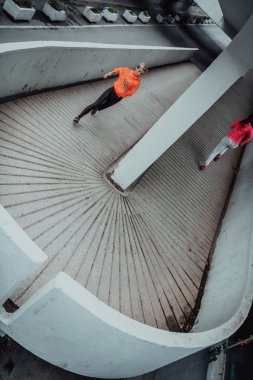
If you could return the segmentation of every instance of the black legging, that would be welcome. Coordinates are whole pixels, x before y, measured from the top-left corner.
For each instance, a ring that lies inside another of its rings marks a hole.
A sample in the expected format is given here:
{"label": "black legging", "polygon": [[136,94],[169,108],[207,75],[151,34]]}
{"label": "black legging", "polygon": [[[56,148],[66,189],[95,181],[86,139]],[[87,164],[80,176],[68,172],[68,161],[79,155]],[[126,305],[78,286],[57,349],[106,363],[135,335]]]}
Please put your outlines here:
{"label": "black legging", "polygon": [[122,98],[117,96],[116,91],[115,93],[114,87],[110,87],[112,88],[107,89],[94,103],[88,106],[82,111],[78,117],[79,119],[81,118],[88,113],[93,109],[98,109],[99,111],[103,109],[107,108],[113,105],[122,100]]}

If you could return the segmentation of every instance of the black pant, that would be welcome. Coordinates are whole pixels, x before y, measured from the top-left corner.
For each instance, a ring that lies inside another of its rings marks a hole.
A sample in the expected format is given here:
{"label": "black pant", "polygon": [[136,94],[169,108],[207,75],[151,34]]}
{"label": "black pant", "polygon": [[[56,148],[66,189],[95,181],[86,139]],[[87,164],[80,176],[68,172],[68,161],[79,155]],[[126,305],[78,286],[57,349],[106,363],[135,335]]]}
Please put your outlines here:
{"label": "black pant", "polygon": [[78,117],[79,119],[88,113],[93,109],[98,109],[99,111],[103,109],[107,108],[113,105],[122,100],[122,98],[117,96],[116,91],[115,93],[114,87],[110,87],[112,88],[107,89],[94,103],[88,106],[82,111]]}

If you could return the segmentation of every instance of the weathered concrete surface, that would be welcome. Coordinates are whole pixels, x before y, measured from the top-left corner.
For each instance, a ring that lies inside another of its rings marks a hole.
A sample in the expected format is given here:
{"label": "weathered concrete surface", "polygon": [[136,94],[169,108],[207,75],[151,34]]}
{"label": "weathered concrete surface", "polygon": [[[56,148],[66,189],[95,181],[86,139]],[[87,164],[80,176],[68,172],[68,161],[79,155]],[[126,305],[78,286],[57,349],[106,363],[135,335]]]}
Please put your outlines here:
{"label": "weathered concrete surface", "polygon": [[70,41],[77,42],[112,43],[114,44],[119,42],[124,45],[136,44],[146,46],[156,46],[198,48],[199,50],[194,56],[194,62],[200,65],[201,70],[207,67],[221,52],[231,41],[229,37],[215,25],[119,25],[92,25],[94,26],[74,27],[60,27],[48,28],[46,25],[41,28],[23,26],[12,28],[1,28],[0,39],[1,43],[29,41]]}
{"label": "weathered concrete surface", "polygon": [[230,43],[230,38],[215,25],[135,25],[98,25],[78,27],[50,28],[44,27],[42,28],[18,26],[18,24],[15,29],[7,27],[0,29],[0,43],[12,42],[33,41],[39,40],[42,41],[63,41],[84,42],[107,43],[120,43],[124,45],[133,44],[144,45],[184,47],[200,47],[206,50],[214,50],[218,48],[222,49]]}
{"label": "weathered concrete surface", "polygon": [[[59,91],[41,94],[1,105],[2,144],[3,164],[1,172],[3,180],[1,184],[3,192],[1,202],[29,235],[50,257],[38,276],[32,277],[15,298],[19,305],[38,288],[62,268],[105,302],[139,321],[164,328],[177,329],[185,324],[185,317],[194,305],[207,255],[204,246],[212,241],[206,235],[196,248],[191,247],[192,257],[188,258],[189,235],[185,242],[185,268],[189,263],[192,280],[180,269],[182,279],[174,280],[177,272],[174,262],[178,260],[175,250],[181,255],[182,244],[180,236],[172,243],[174,231],[178,236],[177,228],[180,218],[177,214],[176,205],[173,206],[175,219],[172,226],[168,225],[169,234],[164,230],[164,242],[161,247],[155,243],[158,225],[163,221],[157,222],[153,229],[152,211],[144,212],[140,209],[146,205],[146,197],[157,198],[154,181],[160,170],[166,171],[166,162],[162,163],[148,187],[143,181],[143,187],[132,193],[128,200],[124,200],[104,181],[102,174],[113,158],[118,157],[136,141],[199,74],[199,70],[191,63],[185,63],[155,70],[143,77],[142,85],[134,97],[124,100],[114,107],[99,113],[94,117],[88,115],[81,120],[79,129],[72,126],[72,119],[87,104],[98,97],[101,92],[112,85],[113,80],[102,81]],[[157,218],[165,218],[160,202],[156,202],[152,205],[158,211]],[[168,260],[166,246],[171,246],[172,257]],[[174,300],[172,309],[167,299],[170,293]],[[171,289],[178,281],[179,289],[171,293]],[[165,174],[163,186],[167,186],[169,177]],[[163,285],[155,284],[157,276],[161,278]],[[163,252],[164,258],[157,256],[157,250]],[[149,252],[149,257],[142,256],[145,251]],[[137,290],[146,288],[138,294]]]}
{"label": "weathered concrete surface", "polygon": [[50,256],[46,264],[12,299],[20,305],[38,288],[62,269],[69,274],[102,300],[123,313],[141,322],[164,329],[177,330],[185,325],[194,307],[202,277],[233,173],[232,167],[236,164],[239,150],[229,155],[219,164],[210,168],[207,174],[198,172],[197,165],[227,131],[230,122],[247,111],[247,104],[240,105],[238,100],[243,92],[246,97],[246,91],[243,81],[221,99],[221,113],[218,103],[185,134],[153,167],[142,179],[127,199],[123,199],[102,179],[102,174],[107,166],[122,154],[144,134],[195,78],[199,75],[199,71],[189,63],[154,70],[144,77],[142,86],[135,96],[122,102],[113,108],[100,112],[94,117],[89,115],[82,119],[79,128],[72,128],[72,120],[86,104],[95,99],[113,81],[104,81],[64,90],[37,95],[1,105],[2,145],[2,191],[1,202],[35,242]]}
{"label": "weathered concrete surface", "polygon": [[165,65],[186,61],[190,59],[197,49],[195,48],[183,48],[159,46],[150,46],[110,44],[79,42],[45,41],[33,42],[28,42],[0,44],[0,80],[2,84],[0,91],[0,99],[4,100],[9,97],[56,87],[60,87],[73,84],[102,78],[104,74],[110,71],[114,68],[123,66],[135,68],[139,62],[146,62],[150,68]]}
{"label": "weathered concrete surface", "polygon": [[24,281],[40,267],[47,257],[31,240],[24,232],[3,207],[0,204],[0,306],[21,286]]}
{"label": "weathered concrete surface", "polygon": [[[25,349],[10,338],[6,336],[4,338],[0,338],[0,376],[1,380],[85,380],[89,379],[94,380],[97,379],[93,377],[91,378],[71,373],[44,361]],[[195,380],[206,380],[207,359],[207,350],[204,350],[169,365],[149,374],[128,379],[130,380],[168,380],[168,376],[170,380],[187,380],[191,378]]]}

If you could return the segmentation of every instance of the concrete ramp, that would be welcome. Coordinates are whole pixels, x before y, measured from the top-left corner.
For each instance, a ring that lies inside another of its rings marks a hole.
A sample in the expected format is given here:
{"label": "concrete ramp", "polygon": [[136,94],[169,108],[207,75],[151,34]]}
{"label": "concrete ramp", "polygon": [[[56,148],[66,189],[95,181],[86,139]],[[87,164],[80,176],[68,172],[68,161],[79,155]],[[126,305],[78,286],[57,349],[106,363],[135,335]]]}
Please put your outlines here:
{"label": "concrete ramp", "polygon": [[253,204],[251,191],[253,183],[252,164],[253,154],[252,145],[246,151],[226,215],[224,219],[214,255],[211,270],[199,315],[192,333],[178,333],[161,330],[145,325],[127,317],[108,306],[64,273],[60,273],[51,281],[38,291],[13,314],[8,314],[0,309],[0,328],[26,348],[51,363],[78,374],[106,378],[121,378],[136,376],[163,366],[227,338],[239,328],[251,307],[253,286],[252,227]]}
{"label": "concrete ramp", "polygon": [[[128,197],[124,198],[108,185],[102,176],[103,171],[134,144],[197,77],[200,73],[192,63],[185,63],[154,70],[143,78],[142,87],[134,97],[124,100],[113,108],[100,112],[94,117],[89,115],[82,119],[78,128],[72,126],[73,117],[113,82],[104,81],[24,98],[1,105],[1,190],[1,203],[31,238],[49,256],[46,262],[11,299],[19,306],[37,290],[60,271],[64,271],[108,305],[136,320],[154,327],[176,331],[186,328],[193,313],[215,233],[234,172],[239,151],[229,154],[219,165],[211,167],[207,173],[199,173],[197,165],[226,132],[230,123],[239,113],[237,103],[244,84],[238,84],[204,117],[172,146],[141,180]],[[232,104],[236,107],[227,115]]]}
{"label": "concrete ramp", "polygon": [[[0,310],[0,328],[29,350],[52,363],[76,373],[107,378],[130,377],[162,366],[210,345],[232,334],[245,317],[252,297],[252,284],[251,261],[252,211],[247,205],[252,205],[251,177],[252,155],[250,149],[244,165],[236,194],[231,203],[231,211],[222,231],[219,255],[215,260],[199,316],[192,333],[179,333],[190,329],[194,321],[196,302],[202,291],[201,285],[221,215],[240,154],[240,149],[228,153],[220,162],[211,165],[205,173],[198,171],[198,164],[227,132],[230,124],[237,118],[246,115],[250,109],[251,92],[246,81],[242,78],[158,160],[140,180],[127,197],[123,197],[102,178],[104,169],[123,154],[139,139],[198,76],[199,72],[192,63],[184,63],[153,70],[143,78],[142,86],[136,95],[93,117],[89,115],[82,119],[79,127],[72,127],[72,119],[86,105],[95,99],[113,81],[103,81],[27,97],[2,104],[0,108],[1,182],[1,204],[28,236],[47,256],[46,262],[42,252],[27,243],[20,250],[29,250],[29,277],[10,298],[21,308],[12,315]],[[231,221],[239,214],[248,227],[240,230],[240,240]],[[242,262],[239,278],[244,278],[245,282],[232,281],[238,266],[238,257]],[[6,258],[5,272],[11,269],[12,250],[4,252]],[[221,306],[229,299],[225,314],[222,307],[214,311],[213,299]],[[226,235],[232,232],[234,240],[228,251]],[[220,292],[226,284],[230,292]],[[245,244],[241,249],[239,244],[241,237]],[[37,272],[32,272],[42,261]],[[0,229],[5,230],[3,222]]]}

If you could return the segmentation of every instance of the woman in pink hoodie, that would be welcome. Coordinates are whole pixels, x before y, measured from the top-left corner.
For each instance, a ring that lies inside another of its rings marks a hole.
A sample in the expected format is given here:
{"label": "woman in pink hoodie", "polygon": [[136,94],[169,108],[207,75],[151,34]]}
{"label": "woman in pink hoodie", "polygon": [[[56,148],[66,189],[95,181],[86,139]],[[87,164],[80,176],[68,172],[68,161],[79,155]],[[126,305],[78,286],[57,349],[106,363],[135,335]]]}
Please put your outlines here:
{"label": "woman in pink hoodie", "polygon": [[198,167],[202,171],[206,170],[208,165],[213,161],[219,160],[224,153],[229,149],[237,149],[238,145],[243,146],[253,138],[253,114],[250,114],[247,118],[243,119],[239,119],[233,123],[230,127],[233,130],[225,137],[224,137],[212,152],[204,163]]}

